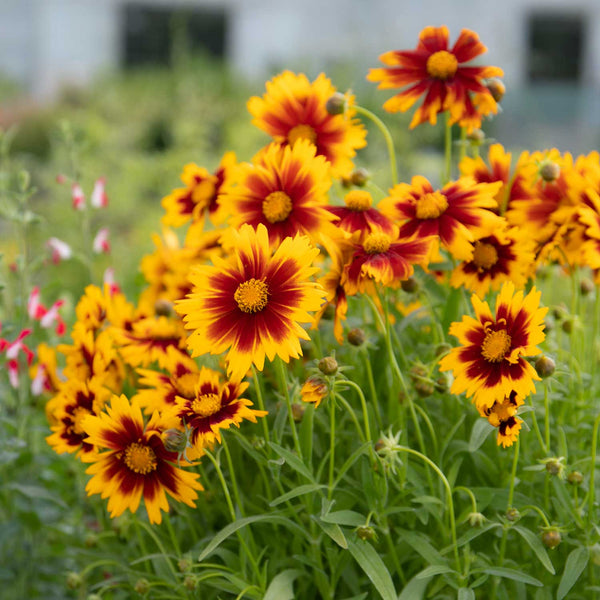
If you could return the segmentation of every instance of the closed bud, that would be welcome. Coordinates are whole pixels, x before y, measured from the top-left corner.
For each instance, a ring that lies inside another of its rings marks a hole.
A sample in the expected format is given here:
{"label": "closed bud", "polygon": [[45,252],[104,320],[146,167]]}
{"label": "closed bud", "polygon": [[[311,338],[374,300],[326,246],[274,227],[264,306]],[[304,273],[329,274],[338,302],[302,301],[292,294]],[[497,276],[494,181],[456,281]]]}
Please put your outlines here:
{"label": "closed bud", "polygon": [[141,579],[138,579],[134,586],[134,588],[135,592],[141,595],[147,594],[150,589],[150,584],[148,580],[144,578],[139,578]]}
{"label": "closed bud", "polygon": [[359,526],[357,529],[357,533],[358,537],[362,540],[373,540],[376,536],[374,528],[370,526]]}
{"label": "closed bud", "polygon": [[572,485],[577,486],[581,485],[583,482],[583,476],[581,472],[577,471],[573,471],[568,474],[567,479],[568,483]]}
{"label": "closed bud", "polygon": [[485,139],[485,133],[480,129],[477,128],[467,134],[467,140],[472,144],[478,146],[482,144]]}
{"label": "closed bud", "polygon": [[411,294],[416,293],[419,289],[419,284],[417,280],[413,277],[409,277],[408,279],[401,281],[401,287],[403,291]]}
{"label": "closed bud", "polygon": [[440,374],[440,376],[436,379],[435,386],[438,391],[440,391],[444,392],[448,391],[449,385],[447,376],[444,374]]}
{"label": "closed bud", "polygon": [[184,579],[184,580],[183,584],[187,591],[193,591],[197,588],[198,582],[198,578],[194,575],[187,575]]}
{"label": "closed bud", "polygon": [[505,515],[507,519],[508,520],[512,522],[516,521],[520,518],[520,514],[518,510],[516,508],[512,507],[507,510]]}
{"label": "closed bud", "polygon": [[380,438],[375,444],[374,446],[374,450],[377,452],[378,452],[384,448],[385,444],[384,440]]}
{"label": "closed bud", "polygon": [[572,334],[574,324],[573,319],[569,318],[563,321],[561,326],[564,332],[568,334]]}
{"label": "closed bud", "polygon": [[258,450],[261,450],[266,446],[265,439],[261,437],[254,437],[251,442],[253,447]]}
{"label": "closed bud", "polygon": [[451,344],[445,343],[441,343],[436,347],[434,352],[436,357],[440,357],[448,353],[452,348]]}
{"label": "closed bud", "polygon": [[328,113],[333,116],[343,114],[345,109],[346,102],[346,98],[343,94],[339,92],[335,92],[326,102],[325,106]]}
{"label": "closed bud", "polygon": [[350,330],[347,335],[347,339],[350,344],[354,346],[361,346],[365,343],[366,339],[366,335],[363,329],[357,328],[353,328],[355,329]]}
{"label": "closed bud", "polygon": [[338,364],[334,357],[329,356],[321,359],[318,364],[319,369],[324,375],[331,376],[336,374],[338,370]]}
{"label": "closed bud", "polygon": [[468,514],[467,519],[471,527],[481,527],[486,519],[482,513],[478,512],[472,512]]}
{"label": "closed bud", "polygon": [[550,376],[554,373],[556,366],[555,361],[547,355],[543,355],[538,357],[535,363],[535,369],[538,375],[543,378],[546,378]]}
{"label": "closed bud", "polygon": [[562,540],[561,535],[559,530],[555,528],[549,528],[542,531],[542,541],[546,547],[550,549],[554,549],[560,544]]}
{"label": "closed bud", "polygon": [[545,182],[550,183],[554,182],[559,178],[560,174],[560,166],[556,163],[552,161],[547,160],[540,165],[539,173],[541,177]]}
{"label": "closed bud", "polygon": [[504,84],[500,79],[496,78],[492,78],[487,81],[486,86],[490,92],[496,102],[500,102],[505,94],[506,88]]}
{"label": "closed bud", "polygon": [[360,187],[364,187],[370,178],[370,174],[368,170],[362,167],[359,167],[352,171],[350,177],[351,183],[355,186]]}
{"label": "closed bud", "polygon": [[583,278],[580,283],[580,288],[582,295],[586,296],[594,292],[595,288],[595,283],[594,285],[593,281],[588,278]]}
{"label": "closed bud", "polygon": [[94,533],[88,533],[85,538],[84,543],[87,548],[92,548],[97,546],[98,540],[98,535]]}
{"label": "closed bud", "polygon": [[192,566],[193,563],[191,559],[191,558],[187,557],[187,556],[180,559],[179,560],[177,564],[178,564],[178,568],[181,573],[186,572],[190,570]]}
{"label": "closed bud", "polygon": [[560,320],[567,318],[568,314],[568,310],[563,304],[555,306],[552,309],[552,313],[555,319]]}
{"label": "closed bud", "polygon": [[173,303],[165,299],[158,299],[155,303],[154,308],[156,316],[165,316],[167,317],[174,316]]}
{"label": "closed bud", "polygon": [[83,577],[79,573],[75,572],[69,572],[67,575],[66,582],[67,588],[71,590],[75,590],[81,587],[83,583]]}
{"label": "closed bud", "polygon": [[180,453],[185,451],[187,444],[186,434],[182,431],[177,429],[167,429],[160,435],[164,446],[167,451]]}
{"label": "closed bud", "polygon": [[306,409],[306,405],[295,402],[291,405],[292,413],[293,418],[295,422],[301,422]]}
{"label": "closed bud", "polygon": [[414,382],[414,386],[415,390],[420,397],[424,398],[429,396],[433,394],[435,390],[435,386],[434,386],[433,382],[424,380],[418,380]]}
{"label": "closed bud", "polygon": [[565,468],[562,462],[562,457],[560,458],[550,458],[545,461],[545,468],[547,472],[551,475],[556,477],[563,478],[564,474],[564,470]]}

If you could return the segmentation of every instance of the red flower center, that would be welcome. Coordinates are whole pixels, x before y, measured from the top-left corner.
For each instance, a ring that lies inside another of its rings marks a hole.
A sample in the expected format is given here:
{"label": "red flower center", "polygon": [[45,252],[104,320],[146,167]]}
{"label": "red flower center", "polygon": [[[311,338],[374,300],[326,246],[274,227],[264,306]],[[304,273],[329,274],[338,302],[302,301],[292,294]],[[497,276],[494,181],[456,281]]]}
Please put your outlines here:
{"label": "red flower center", "polygon": [[453,77],[457,71],[458,65],[458,61],[453,54],[444,50],[433,53],[427,60],[426,69],[430,77],[444,81]]}
{"label": "red flower center", "polygon": [[283,191],[276,191],[269,194],[262,202],[262,208],[265,218],[272,224],[284,221],[291,214],[293,207],[292,199]]}
{"label": "red flower center", "polygon": [[146,445],[138,443],[130,443],[125,450],[124,464],[132,471],[136,473],[145,475],[153,471],[157,468],[157,458],[153,449]]}
{"label": "red flower center", "polygon": [[437,191],[436,192],[426,193],[416,200],[416,217],[419,219],[434,219],[439,217],[448,207],[448,202],[446,196]]}
{"label": "red flower center", "polygon": [[498,259],[498,253],[493,244],[477,241],[475,241],[474,250],[472,262],[481,270],[487,270],[497,263]]}
{"label": "red flower center", "polygon": [[499,362],[503,360],[511,345],[511,337],[504,329],[496,331],[487,331],[486,336],[482,344],[481,353],[486,360],[490,362]]}
{"label": "red flower center", "polygon": [[263,281],[252,278],[239,284],[234,294],[234,298],[240,309],[246,313],[255,313],[264,309],[268,302],[268,297],[269,289],[267,284]]}

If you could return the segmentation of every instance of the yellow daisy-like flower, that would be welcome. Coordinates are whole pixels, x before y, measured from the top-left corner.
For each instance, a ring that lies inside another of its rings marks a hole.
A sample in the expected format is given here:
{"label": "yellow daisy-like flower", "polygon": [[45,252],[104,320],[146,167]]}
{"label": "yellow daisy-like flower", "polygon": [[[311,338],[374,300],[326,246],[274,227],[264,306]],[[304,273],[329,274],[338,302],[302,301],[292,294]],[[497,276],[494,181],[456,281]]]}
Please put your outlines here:
{"label": "yellow daisy-like flower", "polygon": [[267,229],[261,224],[256,231],[248,224],[235,233],[236,245],[234,254],[226,260],[216,258],[213,266],[199,266],[193,269],[190,278],[194,286],[192,293],[185,299],[177,303],[176,310],[183,316],[186,328],[193,331],[188,339],[188,347],[195,357],[206,353],[219,354],[227,350],[228,376],[240,381],[254,362],[259,371],[263,369],[265,357],[272,361],[277,354],[286,362],[301,355],[300,339],[311,339],[298,323],[310,323],[313,319],[309,312],[319,310],[325,295],[323,288],[310,280],[317,270],[311,264],[319,253],[304,235],[284,239],[275,252],[271,253]]}
{"label": "yellow daisy-like flower", "polygon": [[304,383],[301,389],[301,400],[307,403],[311,403],[315,405],[315,410],[319,406],[322,400],[326,397],[329,392],[328,386],[325,380],[317,375],[314,375],[309,377]]}
{"label": "yellow daisy-like flower", "polygon": [[513,391],[523,398],[535,390],[533,380],[540,380],[535,370],[524,358],[541,353],[537,345],[545,339],[544,328],[544,317],[548,309],[539,307],[541,293],[533,288],[525,298],[522,291],[515,293],[513,284],[509,282],[503,284],[497,299],[495,315],[492,315],[489,305],[474,294],[471,299],[477,317],[464,316],[461,322],[453,322],[449,332],[456,337],[462,345],[454,349],[440,361],[440,371],[453,371],[454,377],[451,392],[455,394],[466,392],[467,397],[472,397],[478,408],[489,408],[496,402],[502,403]]}
{"label": "yellow daisy-like flower", "polygon": [[248,387],[248,383],[231,381],[222,383],[219,372],[203,367],[197,374],[192,396],[176,396],[176,407],[173,412],[192,430],[191,443],[199,451],[208,446],[212,446],[216,442],[221,442],[221,430],[227,429],[232,425],[239,426],[244,419],[256,423],[257,417],[263,417],[267,415],[267,411],[253,409],[251,401],[240,397]]}
{"label": "yellow daisy-like flower", "polygon": [[486,418],[490,424],[498,429],[497,438],[497,444],[505,448],[510,446],[517,440],[521,427],[522,420],[517,416],[518,407],[524,404],[524,400],[518,397],[514,390],[501,402],[495,402],[491,407],[483,408],[479,408],[480,415]]}
{"label": "yellow daisy-like flower", "polygon": [[266,83],[266,93],[262,97],[253,97],[249,99],[247,106],[253,117],[253,124],[269,134],[279,144],[294,146],[298,140],[307,140],[315,146],[317,155],[324,156],[331,166],[332,176],[338,177],[348,174],[353,168],[352,159],[358,150],[366,145],[366,129],[355,116],[356,112],[352,107],[354,96],[347,96],[347,107],[343,114],[331,115],[326,108],[327,101],[334,95],[336,89],[325,75],[321,74],[311,83],[305,75],[285,71]]}
{"label": "yellow daisy-like flower", "polygon": [[323,157],[315,156],[315,147],[307,141],[298,141],[293,147],[271,144],[260,154],[255,164],[245,164],[240,166],[237,186],[223,196],[223,204],[232,215],[228,222],[232,227],[237,228],[246,223],[256,228],[262,223],[268,230],[271,243],[279,243],[286,237],[301,234],[309,235],[313,238],[335,217],[326,210],[328,191],[331,185],[331,179],[326,161]]}
{"label": "yellow daisy-like flower", "polygon": [[179,426],[178,418],[167,419],[156,412],[145,425],[139,403],[130,403],[126,396],[112,396],[111,404],[98,416],[88,416],[82,421],[82,426],[87,435],[85,442],[97,447],[98,451],[86,473],[93,475],[86,487],[87,495],[100,494],[103,499],[108,498],[108,508],[111,517],[117,517],[127,509],[135,513],[143,496],[150,523],[162,523],[161,511],[169,511],[166,494],[192,507],[197,496],[197,490],[204,489],[198,481],[199,475],[174,466],[178,459],[177,453],[169,451],[163,446],[162,432]]}

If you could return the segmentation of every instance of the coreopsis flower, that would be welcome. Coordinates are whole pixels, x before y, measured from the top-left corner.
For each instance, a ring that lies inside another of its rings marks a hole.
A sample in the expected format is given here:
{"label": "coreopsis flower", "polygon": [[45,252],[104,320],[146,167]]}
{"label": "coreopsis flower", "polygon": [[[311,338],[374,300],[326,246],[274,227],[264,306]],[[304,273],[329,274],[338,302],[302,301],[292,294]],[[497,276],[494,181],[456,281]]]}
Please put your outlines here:
{"label": "coreopsis flower", "polygon": [[93,462],[85,472],[93,476],[86,486],[87,495],[100,494],[103,499],[108,498],[108,508],[111,517],[117,517],[127,509],[135,514],[143,497],[150,523],[162,523],[162,511],[169,511],[167,495],[194,508],[198,490],[204,489],[198,481],[199,475],[175,466],[178,459],[178,453],[166,450],[162,440],[162,433],[179,425],[177,418],[168,419],[156,412],[146,424],[138,403],[129,401],[125,395],[111,397],[111,402],[99,416],[90,415],[83,419],[82,426],[87,436],[84,442],[97,447],[98,453],[89,458]]}
{"label": "coreopsis flower", "polygon": [[105,185],[106,181],[104,177],[100,177],[95,181],[94,185],[90,199],[90,203],[92,207],[97,208],[104,208],[108,206],[108,197],[105,190]]}
{"label": "coreopsis flower", "polygon": [[315,146],[317,155],[323,156],[331,166],[332,176],[337,177],[349,174],[353,167],[352,159],[358,150],[366,145],[366,129],[355,116],[356,112],[352,106],[354,98],[350,95],[346,96],[345,109],[341,114],[330,114],[327,109],[327,101],[337,92],[330,80],[322,73],[311,83],[305,75],[285,71],[266,83],[266,93],[261,97],[251,97],[247,104],[249,111],[254,118],[252,123],[274,138],[278,144],[294,146],[298,140],[306,140]]}
{"label": "coreopsis flower", "polygon": [[51,425],[52,434],[46,438],[47,443],[59,454],[64,452],[75,453],[77,457],[84,459],[94,451],[94,446],[84,441],[88,437],[82,427],[82,421],[88,415],[99,415],[112,393],[103,385],[102,378],[94,377],[85,381],[71,379],[62,385],[57,395],[48,402],[52,408]]}
{"label": "coreopsis flower", "polygon": [[480,416],[487,418],[488,422],[498,429],[497,438],[497,445],[502,445],[503,448],[509,447],[517,440],[521,427],[522,420],[517,415],[518,407],[524,404],[524,400],[513,391],[500,402],[496,401],[491,407],[479,407]]}
{"label": "coreopsis flower", "polygon": [[67,260],[71,258],[72,254],[72,250],[70,246],[65,242],[55,237],[50,237],[46,243],[49,248],[50,248],[52,261],[54,264],[58,264],[63,260]]}
{"label": "coreopsis flower", "polygon": [[227,429],[232,425],[239,426],[244,419],[256,423],[257,417],[263,417],[267,415],[267,411],[253,409],[251,401],[241,397],[249,383],[232,381],[222,382],[219,373],[206,367],[202,367],[196,378],[192,397],[177,396],[175,400],[176,404],[174,411],[186,426],[191,429],[191,442],[196,451],[211,446],[216,442],[221,442],[221,430]]}
{"label": "coreopsis flower", "polygon": [[321,377],[317,375],[312,375],[305,381],[300,391],[302,401],[308,403],[314,404],[316,410],[322,401],[326,397],[329,392],[329,389],[326,381]]}
{"label": "coreopsis flower", "polygon": [[368,81],[379,82],[378,89],[406,88],[386,101],[382,107],[389,112],[407,111],[421,96],[425,95],[423,102],[416,111],[410,125],[411,129],[427,121],[436,124],[438,112],[450,111],[450,124],[457,123],[471,130],[480,126],[483,115],[497,112],[497,104],[492,94],[485,84],[484,79],[504,75],[501,68],[490,66],[467,66],[463,64],[488,51],[475,32],[463,28],[453,47],[448,48],[449,32],[447,27],[427,27],[421,31],[416,50],[390,51],[379,57],[386,67],[371,69],[367,77]]}
{"label": "coreopsis flower", "polygon": [[98,254],[106,253],[105,254],[110,253],[109,230],[108,228],[100,228],[97,233],[93,241],[92,247],[94,252]]}
{"label": "coreopsis flower", "polygon": [[498,290],[503,282],[512,281],[517,289],[523,289],[528,280],[533,273],[535,258],[534,242],[521,230],[515,227],[504,231],[500,231],[476,240],[473,244],[473,254],[470,260],[463,261],[456,266],[451,275],[450,284],[457,288],[463,286],[468,290],[473,292],[482,298],[491,290]]}
{"label": "coreopsis flower", "polygon": [[[400,237],[406,238],[434,236],[438,236],[441,243],[454,257],[460,260],[468,260],[472,258],[473,248],[471,242],[496,230],[504,228],[506,222],[490,210],[497,206],[495,197],[502,183],[476,183],[472,178],[463,178],[448,183],[441,190],[435,190],[424,176],[413,176],[411,184],[401,183],[390,189],[389,196],[380,202],[379,207],[382,213],[400,224]],[[437,247],[433,246],[433,257],[437,253]]]}
{"label": "coreopsis flower", "polygon": [[392,235],[379,231],[369,234],[361,244],[355,244],[354,252],[349,261],[345,266],[342,282],[348,294],[353,295],[359,292],[368,291],[375,282],[387,287],[397,288],[403,280],[408,279],[414,272],[414,265],[427,266],[432,243],[432,237],[424,237],[412,239],[399,237],[398,228],[394,226],[394,231]]}
{"label": "coreopsis flower", "polygon": [[345,206],[329,206],[328,209],[336,218],[335,225],[341,229],[351,234],[358,231],[362,240],[376,230],[385,232],[389,235],[393,235],[393,223],[384,215],[372,206],[373,199],[370,193],[365,190],[351,190],[344,197]]}
{"label": "coreopsis flower", "polygon": [[85,196],[81,187],[79,183],[74,182],[71,187],[72,203],[73,209],[78,210],[83,210],[85,207]]}
{"label": "coreopsis flower", "polygon": [[135,308],[122,293],[113,289],[109,283],[105,283],[102,287],[91,285],[86,286],[84,293],[79,300],[75,308],[76,317],[80,327],[95,333],[109,324],[119,328],[129,329],[136,316]]}
{"label": "coreopsis flower", "polygon": [[186,164],[180,177],[185,187],[177,188],[162,199],[162,205],[165,211],[162,221],[165,226],[179,227],[189,222],[203,224],[205,215],[208,215],[213,223],[218,223],[222,221],[224,216],[220,202],[220,196],[231,181],[232,168],[236,163],[236,155],[232,152],[228,152],[223,157],[215,172],[211,174],[204,168],[192,163]]}
{"label": "coreopsis flower", "polygon": [[488,304],[473,294],[471,300],[476,317],[464,316],[461,322],[454,322],[450,327],[450,334],[458,338],[461,345],[440,360],[440,371],[453,371],[454,377],[451,392],[455,394],[466,392],[467,397],[472,397],[478,408],[490,408],[497,402],[502,403],[513,391],[521,398],[535,391],[534,380],[541,380],[534,368],[524,357],[540,354],[540,349],[536,346],[545,339],[543,319],[548,309],[539,307],[541,293],[534,288],[525,296],[522,291],[516,292],[512,282],[505,282],[497,298],[494,316]]}
{"label": "coreopsis flower", "polygon": [[231,215],[227,223],[236,229],[246,223],[256,228],[262,223],[268,230],[270,242],[274,244],[280,243],[285,237],[301,234],[309,235],[314,239],[334,218],[326,208],[328,190],[332,184],[326,160],[321,156],[315,156],[316,147],[306,140],[300,140],[292,146],[281,146],[277,144],[271,144],[261,153],[254,164],[247,163],[240,166],[237,178],[238,184],[222,197],[222,203]]}
{"label": "coreopsis flower", "polygon": [[183,316],[186,328],[192,330],[188,340],[188,347],[195,357],[206,353],[219,354],[227,350],[227,373],[234,380],[242,379],[253,362],[259,370],[263,370],[265,357],[272,361],[277,354],[286,362],[301,355],[300,339],[311,339],[298,323],[310,323],[313,319],[309,313],[320,309],[325,293],[323,288],[310,280],[317,270],[312,263],[320,252],[310,244],[307,236],[286,237],[272,255],[266,226],[260,224],[255,231],[250,225],[244,225],[234,235],[236,246],[233,254],[226,260],[215,257],[213,265],[204,265],[193,268],[190,277],[194,287],[192,293],[185,299],[176,303],[176,310]]}

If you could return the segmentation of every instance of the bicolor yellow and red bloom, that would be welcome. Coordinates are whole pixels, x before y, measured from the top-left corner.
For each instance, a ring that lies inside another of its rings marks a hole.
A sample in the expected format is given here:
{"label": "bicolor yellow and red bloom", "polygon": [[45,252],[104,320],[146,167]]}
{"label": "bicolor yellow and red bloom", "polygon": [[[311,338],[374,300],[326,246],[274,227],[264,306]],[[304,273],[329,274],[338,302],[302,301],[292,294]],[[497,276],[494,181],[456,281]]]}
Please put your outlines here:
{"label": "bicolor yellow and red bloom", "polygon": [[408,279],[414,272],[414,265],[427,266],[431,249],[433,237],[425,237],[410,239],[399,237],[396,227],[393,236],[381,231],[377,231],[367,236],[362,244],[355,244],[354,252],[349,261],[345,266],[342,282],[348,294],[352,295],[370,290],[374,282],[387,287],[397,288],[401,281]]}
{"label": "bicolor yellow and red bloom", "polygon": [[236,162],[236,158],[234,152],[228,152],[223,157],[219,165],[213,174],[193,163],[186,164],[180,177],[185,187],[177,188],[162,199],[162,205],[166,212],[162,219],[163,224],[167,226],[179,227],[191,221],[195,223],[203,223],[206,213],[214,223],[222,222],[225,216],[220,205],[220,196],[231,182],[231,175]]}
{"label": "bicolor yellow and red bloom", "polygon": [[263,417],[267,415],[267,411],[252,409],[252,401],[241,397],[248,387],[248,383],[231,381],[222,382],[219,372],[202,367],[196,379],[192,397],[176,396],[176,407],[174,411],[186,426],[191,429],[191,440],[193,447],[201,452],[203,448],[212,446],[216,442],[221,442],[221,430],[227,429],[232,425],[239,426],[244,419],[256,423],[257,417]]}
{"label": "bicolor yellow and red bloom", "polygon": [[382,54],[379,59],[388,67],[371,69],[367,77],[370,81],[379,82],[378,89],[406,88],[385,102],[383,108],[389,112],[407,111],[421,96],[425,95],[423,102],[416,111],[410,125],[411,129],[424,122],[436,123],[438,113],[449,110],[451,123],[457,123],[471,130],[481,124],[482,115],[497,112],[497,104],[484,82],[485,78],[503,76],[502,68],[490,66],[469,66],[463,65],[487,51],[475,32],[463,28],[453,47],[449,48],[449,32],[446,26],[436,27],[427,27],[421,31],[416,50],[392,51]]}
{"label": "bicolor yellow and red bloom", "polygon": [[534,288],[525,297],[523,291],[515,292],[513,283],[508,282],[503,285],[497,298],[495,316],[491,311],[489,305],[474,294],[471,299],[476,317],[464,316],[461,322],[453,322],[450,328],[450,334],[458,338],[461,346],[453,349],[440,362],[440,371],[453,371],[454,377],[451,392],[457,394],[466,392],[467,397],[472,397],[478,408],[490,408],[497,402],[502,403],[513,391],[521,398],[535,391],[534,380],[540,379],[532,365],[524,357],[540,354],[540,349],[536,346],[545,339],[543,319],[548,309],[539,307],[541,293]]}
{"label": "bicolor yellow and red bloom", "polygon": [[306,140],[316,147],[316,154],[324,157],[331,166],[331,176],[339,177],[350,172],[353,167],[352,159],[358,150],[366,145],[366,129],[355,116],[356,112],[352,107],[354,98],[348,94],[346,101],[347,106],[343,114],[333,115],[328,112],[326,106],[328,100],[336,93],[336,89],[325,75],[321,74],[311,83],[305,75],[285,71],[266,83],[266,93],[261,97],[253,97],[247,102],[248,109],[253,117],[253,124],[267,133],[279,144],[294,146],[298,140]]}
{"label": "bicolor yellow and red bloom", "polygon": [[451,274],[450,283],[455,288],[463,286],[468,290],[473,292],[482,298],[491,290],[498,290],[503,282],[512,281],[517,289],[523,289],[533,272],[535,260],[535,250],[534,243],[526,233],[516,228],[512,228],[504,232],[497,232],[479,239],[473,243],[473,254],[471,259],[458,264]]}
{"label": "bicolor yellow and red bloom", "polygon": [[[410,184],[401,183],[390,189],[389,196],[380,202],[379,207],[382,213],[400,224],[400,236],[406,238],[419,238],[438,235],[441,244],[458,260],[471,260],[473,251],[472,243],[478,237],[482,237],[505,227],[505,221],[490,210],[497,206],[495,197],[502,184],[501,182],[476,184],[472,178],[463,178],[450,182],[439,190],[435,190],[424,176],[414,176]],[[437,255],[437,245],[432,251]]]}
{"label": "bicolor yellow and red bloom", "polygon": [[189,297],[175,304],[177,311],[183,316],[186,328],[193,331],[188,339],[188,347],[195,357],[206,353],[221,354],[227,350],[227,372],[232,379],[241,380],[253,364],[262,371],[265,357],[272,361],[277,354],[286,362],[301,355],[300,339],[311,339],[299,323],[311,323],[314,319],[309,313],[319,309],[325,296],[324,288],[310,280],[318,269],[311,265],[320,252],[310,244],[307,236],[286,237],[272,255],[266,227],[261,224],[255,231],[249,224],[234,233],[235,253],[226,260],[215,258],[214,265],[198,266],[192,270],[190,278],[194,286]]}
{"label": "bicolor yellow and red bloom", "polygon": [[519,397],[513,390],[502,402],[495,402],[491,407],[483,408],[479,408],[480,415],[486,418],[490,424],[498,429],[497,438],[497,445],[502,445],[503,448],[509,447],[517,440],[521,427],[522,420],[517,415],[518,407],[524,404],[524,400]]}
{"label": "bicolor yellow and red bloom", "polygon": [[77,320],[85,330],[89,330],[95,334],[109,324],[126,329],[135,317],[135,309],[122,293],[112,291],[110,284],[104,284],[103,288],[91,284],[85,288],[84,293],[78,302],[75,309]]}
{"label": "bicolor yellow and red bloom", "polygon": [[199,475],[174,466],[178,458],[178,453],[166,450],[161,437],[163,432],[179,426],[178,418],[168,419],[155,413],[145,425],[139,404],[135,402],[130,403],[126,396],[112,396],[111,404],[98,416],[87,416],[81,424],[88,436],[84,442],[97,447],[98,451],[85,473],[93,475],[86,487],[87,495],[100,494],[103,499],[108,498],[108,508],[111,517],[117,517],[127,509],[135,514],[143,497],[150,523],[161,523],[162,517],[161,511],[169,511],[166,494],[194,508],[198,490],[204,489],[198,481]]}
{"label": "bicolor yellow and red bloom", "polygon": [[312,375],[307,378],[302,387],[300,392],[302,401],[308,403],[314,404],[315,408],[318,408],[321,402],[329,393],[329,389],[326,381],[321,377],[317,375]]}
{"label": "bicolor yellow and red bloom", "polygon": [[315,155],[315,147],[307,141],[301,140],[292,146],[269,145],[259,156],[255,164],[247,163],[239,167],[238,184],[223,196],[223,204],[232,215],[228,222],[233,227],[237,228],[246,223],[256,228],[262,223],[268,230],[271,243],[280,243],[285,237],[303,234],[315,238],[334,217],[327,210],[327,194],[331,184],[328,165],[323,157]]}
{"label": "bicolor yellow and red bloom", "polygon": [[371,194],[365,190],[352,190],[344,196],[345,206],[329,206],[328,209],[336,218],[335,225],[344,231],[351,234],[359,231],[361,241],[368,235],[376,230],[381,231],[389,235],[393,235],[393,223],[384,215],[372,206],[373,200]]}

